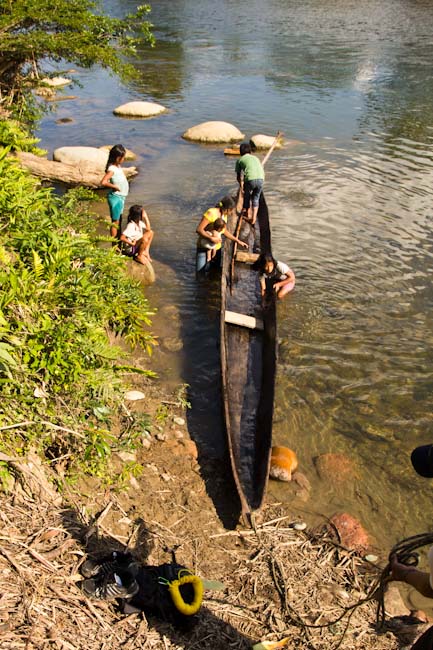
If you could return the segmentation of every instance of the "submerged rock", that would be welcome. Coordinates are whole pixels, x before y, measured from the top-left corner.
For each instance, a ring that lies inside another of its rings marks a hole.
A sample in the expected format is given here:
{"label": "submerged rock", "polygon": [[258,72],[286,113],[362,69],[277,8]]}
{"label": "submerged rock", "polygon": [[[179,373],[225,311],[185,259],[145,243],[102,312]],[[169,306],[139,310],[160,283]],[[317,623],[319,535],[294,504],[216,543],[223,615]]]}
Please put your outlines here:
{"label": "submerged rock", "polygon": [[366,551],[370,543],[369,535],[358,520],[348,513],[337,513],[330,520],[331,524],[336,528],[340,537],[342,545],[350,549],[352,549],[362,553]]}
{"label": "submerged rock", "polygon": [[274,446],[272,448],[270,472],[269,474],[271,478],[283,481],[291,481],[293,472],[298,468],[298,460],[294,451],[286,447],[280,446]]}
{"label": "submerged rock", "polygon": [[143,118],[152,117],[167,111],[166,107],[156,103],[140,101],[134,101],[122,105],[114,109],[113,113],[119,116]]}
{"label": "submerged rock", "polygon": [[186,140],[196,141],[206,143],[223,143],[238,142],[244,138],[244,134],[232,124],[220,121],[209,121],[189,128],[182,136]]}
{"label": "submerged rock", "polygon": [[167,337],[162,340],[162,347],[170,352],[175,352],[180,351],[183,347],[183,341],[178,337]]}
{"label": "submerged rock", "polygon": [[325,453],[315,458],[314,462],[319,478],[332,484],[338,484],[347,483],[350,479],[354,479],[356,474],[352,461],[346,455],[339,453]]}

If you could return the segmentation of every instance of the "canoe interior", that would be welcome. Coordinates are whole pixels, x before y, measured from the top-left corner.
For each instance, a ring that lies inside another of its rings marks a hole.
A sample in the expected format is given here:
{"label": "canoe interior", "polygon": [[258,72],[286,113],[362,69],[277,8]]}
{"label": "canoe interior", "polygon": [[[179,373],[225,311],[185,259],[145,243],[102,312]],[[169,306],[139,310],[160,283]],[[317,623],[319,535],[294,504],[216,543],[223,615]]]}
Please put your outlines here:
{"label": "canoe interior", "polygon": [[[276,360],[276,310],[275,301],[272,297],[264,308],[262,304],[258,274],[250,264],[235,261],[232,286],[230,288],[233,250],[233,242],[225,239],[222,278],[221,349],[222,380],[225,422],[233,472],[244,514],[261,507],[267,484],[272,440],[272,425]],[[242,222],[239,238],[249,244],[249,252],[269,251],[271,246],[268,213],[265,198],[262,197],[259,208],[258,222],[254,230],[247,222]],[[263,322],[263,330],[248,328],[224,322],[225,309],[255,317]],[[234,216],[229,223],[229,230],[234,233],[238,217]]]}

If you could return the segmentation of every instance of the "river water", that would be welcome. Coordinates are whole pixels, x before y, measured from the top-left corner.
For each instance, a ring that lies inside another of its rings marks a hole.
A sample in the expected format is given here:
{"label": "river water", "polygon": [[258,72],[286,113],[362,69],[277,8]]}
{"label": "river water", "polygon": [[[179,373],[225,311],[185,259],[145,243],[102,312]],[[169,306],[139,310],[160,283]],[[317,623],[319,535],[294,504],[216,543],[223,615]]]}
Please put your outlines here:
{"label": "river water", "polygon": [[[137,63],[142,79],[125,85],[101,70],[78,71],[77,100],[62,103],[42,121],[39,135],[49,152],[58,146],[123,143],[137,153],[140,176],[132,183],[129,203],[145,203],[156,233],[153,256],[165,265],[149,295],[155,306],[175,305],[179,309],[182,350],[172,354],[161,346],[152,362],[166,382],[190,384],[190,430],[202,453],[219,458],[224,450],[220,419],[218,329],[218,281],[197,282],[194,273],[195,228],[201,213],[235,185],[234,161],[223,156],[221,147],[187,143],[179,137],[186,128],[205,120],[233,121],[246,135],[283,131],[287,139],[297,141],[274,153],[267,166],[266,194],[272,220],[273,252],[297,272],[297,290],[278,308],[280,343],[274,433],[275,442],[296,449],[302,470],[312,482],[312,496],[306,503],[294,496],[291,486],[272,483],[269,489],[275,498],[292,501],[294,510],[329,514],[344,509],[358,516],[382,546],[403,536],[430,528],[432,483],[413,474],[408,453],[416,445],[433,441],[432,421],[433,297],[431,278],[433,263],[432,187],[433,183],[433,4],[428,0],[251,0],[247,4],[232,0],[155,0],[151,17],[158,43],[153,51],[144,46]],[[344,452],[357,466],[354,483],[344,487],[318,479],[313,458],[324,452]],[[111,114],[114,106],[137,99],[159,101],[171,112],[151,120],[124,120]],[[163,308],[154,325],[164,336],[177,335],[176,323]],[[105,0],[106,11],[118,15],[135,6],[135,1]],[[72,117],[73,124],[55,124],[61,117]]]}

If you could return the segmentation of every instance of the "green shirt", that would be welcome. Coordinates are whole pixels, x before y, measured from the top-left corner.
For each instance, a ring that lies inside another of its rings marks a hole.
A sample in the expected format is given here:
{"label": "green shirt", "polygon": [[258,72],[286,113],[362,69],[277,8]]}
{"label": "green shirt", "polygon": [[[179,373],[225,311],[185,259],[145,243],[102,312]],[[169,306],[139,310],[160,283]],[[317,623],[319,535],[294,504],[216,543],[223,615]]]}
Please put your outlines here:
{"label": "green shirt", "polygon": [[242,172],[244,173],[244,179],[247,181],[256,180],[260,179],[264,180],[265,176],[263,167],[259,159],[255,156],[251,154],[244,154],[236,163],[235,171],[238,174]]}

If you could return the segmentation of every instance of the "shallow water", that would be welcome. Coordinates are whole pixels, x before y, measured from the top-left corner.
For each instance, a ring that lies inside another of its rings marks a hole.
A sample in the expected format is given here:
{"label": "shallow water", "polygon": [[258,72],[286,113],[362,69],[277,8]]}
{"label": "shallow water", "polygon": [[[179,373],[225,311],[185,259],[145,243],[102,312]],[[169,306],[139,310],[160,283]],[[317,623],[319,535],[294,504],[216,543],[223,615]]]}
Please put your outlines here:
{"label": "shallow water", "polygon": [[[102,71],[79,71],[76,101],[59,103],[56,110],[41,122],[40,137],[47,150],[64,145],[100,145],[122,142],[137,153],[140,175],[132,184],[129,203],[145,202],[156,234],[153,256],[166,265],[149,296],[156,305],[174,304],[179,308],[180,324],[162,312],[156,319],[162,338],[180,334],[184,347],[178,354],[159,348],[153,362],[167,382],[189,382],[193,408],[189,426],[201,449],[215,456],[223,454],[219,398],[218,279],[197,283],[194,273],[195,228],[201,213],[234,185],[234,161],[223,156],[221,147],[189,144],[179,137],[190,125],[217,118],[235,123],[247,135],[284,131],[286,138],[296,142],[273,154],[267,166],[266,194],[272,220],[273,248],[277,257],[289,262],[297,275],[296,291],[279,307],[280,354],[276,397],[275,442],[296,449],[301,467],[313,484],[312,498],[305,504],[294,498],[293,507],[330,514],[341,508],[358,515],[381,545],[430,527],[431,483],[415,476],[408,457],[412,447],[432,440],[433,291],[430,279],[433,266],[433,230],[431,218],[433,167],[433,5],[428,1],[368,0],[364,2],[321,0],[252,0],[247,6],[231,0],[163,0],[154,2],[152,18],[158,43],[153,51],[143,48],[138,65],[142,73],[141,81],[125,86]],[[353,459],[360,475],[355,487],[342,490],[317,479],[313,457],[329,451],[343,452]],[[169,107],[170,113],[151,120],[125,120],[112,116],[113,107],[134,99],[156,100]],[[293,499],[291,487],[272,483],[269,490],[281,500]],[[137,3],[106,0],[107,10],[119,14]],[[56,119],[72,116],[75,123],[56,125]]]}

